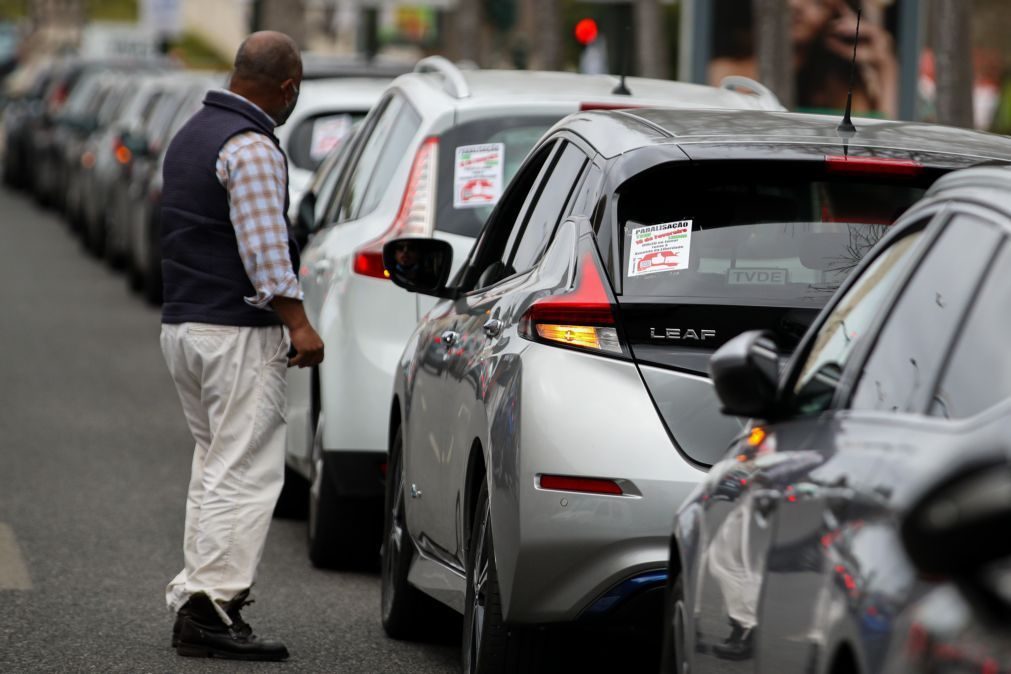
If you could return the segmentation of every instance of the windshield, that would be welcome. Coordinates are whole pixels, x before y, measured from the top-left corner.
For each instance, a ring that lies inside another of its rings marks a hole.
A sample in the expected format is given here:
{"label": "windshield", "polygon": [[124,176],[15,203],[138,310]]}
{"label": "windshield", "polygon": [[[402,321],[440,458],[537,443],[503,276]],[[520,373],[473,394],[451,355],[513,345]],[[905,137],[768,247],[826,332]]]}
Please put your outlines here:
{"label": "windshield", "polygon": [[458,125],[447,131],[440,138],[439,148],[438,199],[436,225],[437,230],[476,238],[488,216],[531,149],[547,130],[560,116],[535,116],[513,115],[469,122]]}
{"label": "windshield", "polygon": [[641,174],[623,185],[618,192],[618,215],[622,241],[622,295],[641,297],[682,297],[795,307],[818,307],[824,304],[898,216],[921,197],[931,179],[868,175],[854,177],[830,175],[821,162],[751,162],[665,165]]}

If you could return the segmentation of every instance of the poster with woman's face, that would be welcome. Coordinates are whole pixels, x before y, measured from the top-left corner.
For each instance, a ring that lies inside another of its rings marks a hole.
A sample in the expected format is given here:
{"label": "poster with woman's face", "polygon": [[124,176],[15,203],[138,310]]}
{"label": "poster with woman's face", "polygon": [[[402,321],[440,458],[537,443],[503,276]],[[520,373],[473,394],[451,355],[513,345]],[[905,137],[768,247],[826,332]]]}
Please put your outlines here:
{"label": "poster with woman's face", "polygon": [[[820,112],[841,111],[845,106],[855,45],[856,49],[853,108],[855,113],[892,118],[897,117],[899,71],[896,50],[897,0],[788,0],[795,78],[795,109]],[[708,80],[715,85],[728,75],[742,75],[759,80],[755,49],[753,0],[712,0],[715,8],[712,58],[708,70]],[[859,35],[856,30],[858,9],[862,10]]]}

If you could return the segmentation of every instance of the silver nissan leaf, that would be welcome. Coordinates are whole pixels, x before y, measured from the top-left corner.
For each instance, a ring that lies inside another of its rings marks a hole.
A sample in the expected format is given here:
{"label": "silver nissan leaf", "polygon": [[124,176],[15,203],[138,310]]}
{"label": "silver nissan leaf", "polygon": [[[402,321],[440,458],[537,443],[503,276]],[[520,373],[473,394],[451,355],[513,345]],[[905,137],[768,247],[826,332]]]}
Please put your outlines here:
{"label": "silver nissan leaf", "polygon": [[393,281],[404,288],[440,298],[408,341],[396,373],[390,416],[382,595],[383,624],[390,636],[407,637],[423,623],[432,597],[464,614],[464,671],[528,671],[529,658],[539,659],[553,623],[644,622],[659,634],[659,595],[665,582],[672,514],[742,429],[737,419],[722,415],[705,368],[711,351],[745,330],[771,329],[787,347],[794,345],[834,291],[891,224],[942,172],[986,156],[983,143],[957,156],[936,152],[922,125],[860,120],[856,136],[841,141],[831,117],[753,111],[630,110],[573,114],[554,127],[532,151],[506,191],[457,276],[448,281],[452,250],[444,240],[401,238],[385,244],[384,264]]}

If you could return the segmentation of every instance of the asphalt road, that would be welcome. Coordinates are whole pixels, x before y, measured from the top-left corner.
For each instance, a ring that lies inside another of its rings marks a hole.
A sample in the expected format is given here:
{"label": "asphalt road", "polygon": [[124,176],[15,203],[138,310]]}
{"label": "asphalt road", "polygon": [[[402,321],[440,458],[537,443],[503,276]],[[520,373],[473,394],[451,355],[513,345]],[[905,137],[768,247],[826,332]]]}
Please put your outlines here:
{"label": "asphalt road", "polygon": [[179,658],[169,646],[171,618],[163,602],[164,585],[180,568],[184,502],[192,444],[158,346],[159,314],[129,293],[124,278],[86,255],[58,217],[39,209],[26,197],[0,189],[0,541],[0,672],[229,672],[233,671],[336,672],[458,672],[459,647],[450,636],[441,643],[401,643],[385,638],[378,616],[379,576],[314,570],[305,553],[305,522],[274,520],[254,594],[257,602],[244,613],[259,633],[283,637],[293,655],[286,664],[244,663]]}

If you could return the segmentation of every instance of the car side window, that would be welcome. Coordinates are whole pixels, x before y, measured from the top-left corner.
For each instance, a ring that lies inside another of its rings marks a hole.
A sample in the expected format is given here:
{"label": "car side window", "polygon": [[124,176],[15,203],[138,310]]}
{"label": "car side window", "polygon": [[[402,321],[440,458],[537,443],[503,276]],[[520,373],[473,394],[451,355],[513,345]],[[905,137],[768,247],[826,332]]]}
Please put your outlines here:
{"label": "car side window", "polygon": [[925,388],[931,386],[951,342],[959,328],[967,306],[999,240],[999,235],[994,227],[967,215],[953,217],[918,267],[888,316],[864,365],[850,404],[851,408],[887,411],[915,411],[925,395]]}
{"label": "car side window", "polygon": [[340,176],[347,164],[348,157],[351,153],[351,140],[347,139],[344,143],[327,157],[319,167],[317,179],[310,189],[316,193],[316,202],[314,206],[314,221],[312,227],[313,231],[327,225],[332,222],[325,217],[330,209]]}
{"label": "car side window", "polygon": [[591,218],[598,199],[600,185],[603,173],[600,168],[593,163],[589,163],[586,170],[584,179],[572,200],[572,205],[569,211],[569,215]]}
{"label": "car side window", "polygon": [[417,116],[411,109],[411,114],[405,116],[404,122],[399,122],[407,106],[401,97],[393,97],[379,114],[361,145],[353,164],[349,165],[350,172],[344,185],[336,220],[340,223],[366,215],[369,211],[364,208],[367,190],[381,160],[389,161],[389,153],[384,153],[385,148],[391,146],[394,132],[397,139],[402,137],[404,124],[413,125]]}
{"label": "car side window", "polygon": [[513,233],[520,227],[530,206],[540,175],[544,172],[546,164],[553,154],[557,143],[550,141],[535,150],[512,180],[479,236],[459,287],[464,291],[487,287],[515,273],[505,262],[507,245],[514,237]]}
{"label": "car side window", "polygon": [[929,413],[934,416],[955,419],[971,417],[1011,398],[1011,351],[1008,347],[1008,336],[1011,332],[1011,246],[1006,245],[990,266],[992,271],[967,316],[962,319],[960,333],[933,397]]}
{"label": "car side window", "polygon": [[522,272],[533,268],[548,245],[564,209],[576,187],[583,168],[587,161],[586,155],[577,147],[570,143],[565,143],[536,190],[533,205],[525,222],[520,230],[514,230],[515,242],[509,257],[508,264],[516,272]]}
{"label": "car side window", "polygon": [[866,336],[911,262],[918,242],[922,235],[922,230],[917,230],[899,239],[878,255],[842,297],[838,299],[833,308],[818,330],[792,388],[792,406],[795,412],[802,415],[815,414],[829,408],[843,371],[856,346]]}
{"label": "car side window", "polygon": [[390,189],[394,175],[401,163],[413,159],[408,157],[411,144],[421,125],[421,116],[405,101],[388,133],[388,137],[377,159],[360,206],[353,216],[356,219],[367,215],[373,211]]}

